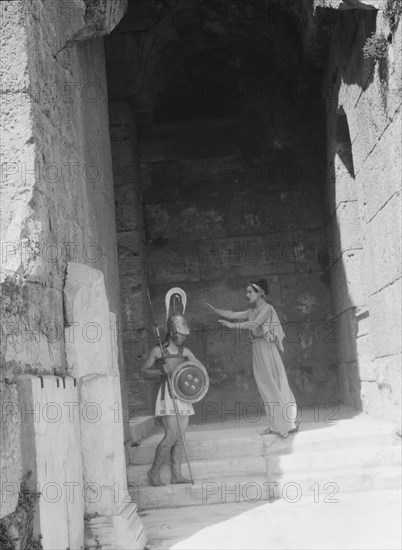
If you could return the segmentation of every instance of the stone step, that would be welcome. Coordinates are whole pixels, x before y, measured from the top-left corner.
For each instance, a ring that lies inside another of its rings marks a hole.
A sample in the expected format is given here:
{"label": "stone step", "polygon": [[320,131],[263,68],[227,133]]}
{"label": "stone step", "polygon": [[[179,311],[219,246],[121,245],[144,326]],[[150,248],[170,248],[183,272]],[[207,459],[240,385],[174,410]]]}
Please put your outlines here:
{"label": "stone step", "polygon": [[155,427],[155,417],[152,415],[143,415],[139,416],[135,416],[129,419],[129,431],[132,444],[133,443],[139,442],[150,435],[153,431]]}
{"label": "stone step", "polygon": [[228,478],[223,481],[211,481],[197,482],[193,485],[189,484],[174,485],[170,484],[162,487],[156,487],[148,486],[140,487],[129,485],[129,492],[134,502],[136,502],[140,510],[153,509],[158,508],[196,506],[202,505],[247,502],[254,503],[260,501],[265,501],[269,499],[269,488],[264,476],[250,476],[246,478],[242,477]]}
{"label": "stone step", "polygon": [[[245,457],[232,457],[223,459],[199,460],[191,461],[191,468],[193,477],[197,482],[211,479],[215,480],[219,480],[231,477],[237,477],[255,475],[265,475],[266,465],[264,457],[260,456],[249,456]],[[147,465],[129,465],[127,469],[128,483],[135,484],[140,487],[149,485],[147,474],[151,464]],[[170,483],[171,471],[169,463],[163,465],[160,471],[162,481],[166,483]],[[189,478],[189,472],[187,463],[183,461],[182,468],[182,474]]]}
{"label": "stone step", "polygon": [[401,487],[401,470],[399,466],[390,467],[372,468],[368,470],[359,468],[354,469],[346,468],[342,470],[304,474],[305,475],[273,477],[267,478],[263,476],[245,476],[232,477],[221,480],[197,480],[195,484],[171,485],[160,487],[129,485],[129,491],[132,498],[142,510],[157,508],[178,507],[245,502],[254,503],[282,498],[288,502],[296,503],[303,497],[311,497],[315,502],[334,503],[340,502],[344,493],[378,490],[395,489]]}
{"label": "stone step", "polygon": [[282,474],[287,475],[295,475],[299,473],[314,471],[321,473],[330,470],[342,469],[347,465],[351,468],[360,467],[363,471],[372,468],[394,466],[400,463],[401,457],[401,446],[399,441],[392,445],[389,444],[385,445],[380,444],[376,441],[372,443],[366,441],[364,445],[351,445],[335,449],[329,449],[317,451],[313,450],[309,451],[293,451],[289,454],[267,453],[266,458],[267,473],[269,476]]}
{"label": "stone step", "polygon": [[371,430],[362,432],[358,430],[342,430],[345,421],[343,421],[342,426],[332,426],[327,429],[314,429],[314,426],[305,425],[296,433],[292,434],[286,439],[282,439],[275,435],[262,435],[261,438],[263,442],[264,450],[264,454],[275,454],[279,455],[288,454],[296,452],[315,451],[324,451],[333,449],[346,448],[352,446],[371,445],[376,446],[397,444],[401,442],[401,438],[396,433],[392,426],[384,426],[378,430],[378,425]]}
{"label": "stone step", "polygon": [[[191,461],[202,460],[247,456],[276,455],[280,456],[302,452],[319,452],[367,445],[368,441],[375,447],[397,444],[402,440],[392,431],[382,431],[374,430],[368,434],[357,435],[349,431],[308,429],[305,425],[302,430],[283,440],[276,435],[266,435],[262,436],[254,429],[245,429],[207,430],[203,432],[189,432],[186,437],[188,450]],[[162,437],[163,433],[159,431],[141,440],[139,447],[128,447],[129,463],[136,465],[152,463],[156,447]]]}
{"label": "stone step", "polygon": [[[191,461],[200,460],[207,460],[211,458],[218,459],[246,456],[263,456],[263,444],[261,436],[253,429],[243,429],[239,428],[238,430],[209,430],[197,432],[188,432],[186,438],[188,453]],[[162,437],[162,433],[159,432],[144,439],[138,447],[130,447],[128,450],[130,464],[138,465],[145,464],[151,464],[153,460],[156,447]]]}
{"label": "stone step", "polygon": [[276,489],[271,485],[271,492],[276,492],[274,496],[296,502],[303,496],[317,496],[321,502],[333,502],[342,498],[343,493],[377,490],[400,489],[401,485],[401,470],[400,465],[390,466],[385,465],[374,468],[354,468],[344,467],[343,469],[331,470],[324,472],[319,471],[292,475],[268,476],[266,481],[270,484],[278,484]]}

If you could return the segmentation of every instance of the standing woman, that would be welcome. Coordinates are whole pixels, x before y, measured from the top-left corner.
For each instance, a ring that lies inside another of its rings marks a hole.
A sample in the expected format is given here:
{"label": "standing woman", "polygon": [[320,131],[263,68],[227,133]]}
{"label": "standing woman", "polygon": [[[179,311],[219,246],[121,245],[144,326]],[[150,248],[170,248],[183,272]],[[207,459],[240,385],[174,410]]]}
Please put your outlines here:
{"label": "standing woman", "polygon": [[265,432],[266,434],[273,433],[279,434],[282,438],[288,437],[290,431],[297,431],[298,425],[296,401],[290,388],[284,366],[278,348],[283,352],[283,346],[282,342],[284,335],[279,319],[273,306],[265,302],[265,296],[269,293],[266,279],[251,282],[247,285],[246,296],[252,308],[242,312],[236,312],[218,309],[209,304],[205,304],[206,308],[214,313],[235,321],[231,322],[224,320],[218,320],[221,324],[229,328],[248,330],[249,338],[252,343],[253,371],[258,389],[263,400],[268,422],[268,427]]}

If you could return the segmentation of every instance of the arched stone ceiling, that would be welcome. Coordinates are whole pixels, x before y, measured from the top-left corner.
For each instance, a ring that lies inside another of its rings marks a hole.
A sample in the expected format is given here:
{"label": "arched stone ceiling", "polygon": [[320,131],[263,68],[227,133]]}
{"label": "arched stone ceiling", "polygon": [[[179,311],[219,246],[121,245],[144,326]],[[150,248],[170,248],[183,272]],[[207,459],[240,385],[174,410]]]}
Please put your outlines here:
{"label": "arched stone ceiling", "polygon": [[[118,27],[107,40],[108,63],[114,86],[119,85],[119,95],[125,95],[135,103],[139,111],[153,113],[162,100],[166,91],[173,88],[172,79],[184,76],[190,64],[209,52],[212,59],[215,52],[229,51],[240,58],[248,58],[253,54],[266,61],[267,69],[278,73],[284,81],[292,85],[297,85],[306,66],[319,64],[318,48],[314,48],[314,31],[313,0],[129,0],[128,10]],[[112,99],[116,90],[110,89]]]}

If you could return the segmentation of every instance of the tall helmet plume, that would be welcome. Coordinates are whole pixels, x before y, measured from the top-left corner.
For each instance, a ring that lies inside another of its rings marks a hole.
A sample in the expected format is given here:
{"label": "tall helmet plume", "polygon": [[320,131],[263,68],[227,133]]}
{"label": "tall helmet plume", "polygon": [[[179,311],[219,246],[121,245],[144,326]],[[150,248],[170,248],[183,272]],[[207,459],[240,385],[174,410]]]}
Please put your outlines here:
{"label": "tall helmet plume", "polygon": [[[186,293],[180,287],[174,287],[168,291],[165,298],[166,314],[166,327],[167,331],[179,332],[186,335],[190,333],[184,314],[186,309],[187,299]],[[176,312],[176,302],[179,302],[181,306],[182,312]],[[173,300],[173,312],[171,312],[171,303]]]}

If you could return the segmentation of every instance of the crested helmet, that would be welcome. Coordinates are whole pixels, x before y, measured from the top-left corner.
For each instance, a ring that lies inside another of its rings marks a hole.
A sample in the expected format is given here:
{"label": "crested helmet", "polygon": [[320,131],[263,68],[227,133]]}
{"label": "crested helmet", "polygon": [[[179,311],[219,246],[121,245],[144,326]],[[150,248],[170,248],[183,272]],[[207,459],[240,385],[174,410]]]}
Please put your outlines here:
{"label": "crested helmet", "polygon": [[177,313],[167,319],[167,330],[173,334],[178,333],[185,335],[189,335],[190,331],[186,320],[184,315]]}
{"label": "crested helmet", "polygon": [[[180,287],[174,287],[168,291],[165,298],[166,312],[166,325],[167,331],[173,334],[180,333],[184,335],[191,334],[186,320],[184,316],[187,300],[186,294]],[[176,312],[176,303],[180,303],[183,313]],[[170,314],[171,304],[171,299],[173,302],[173,315]]]}

